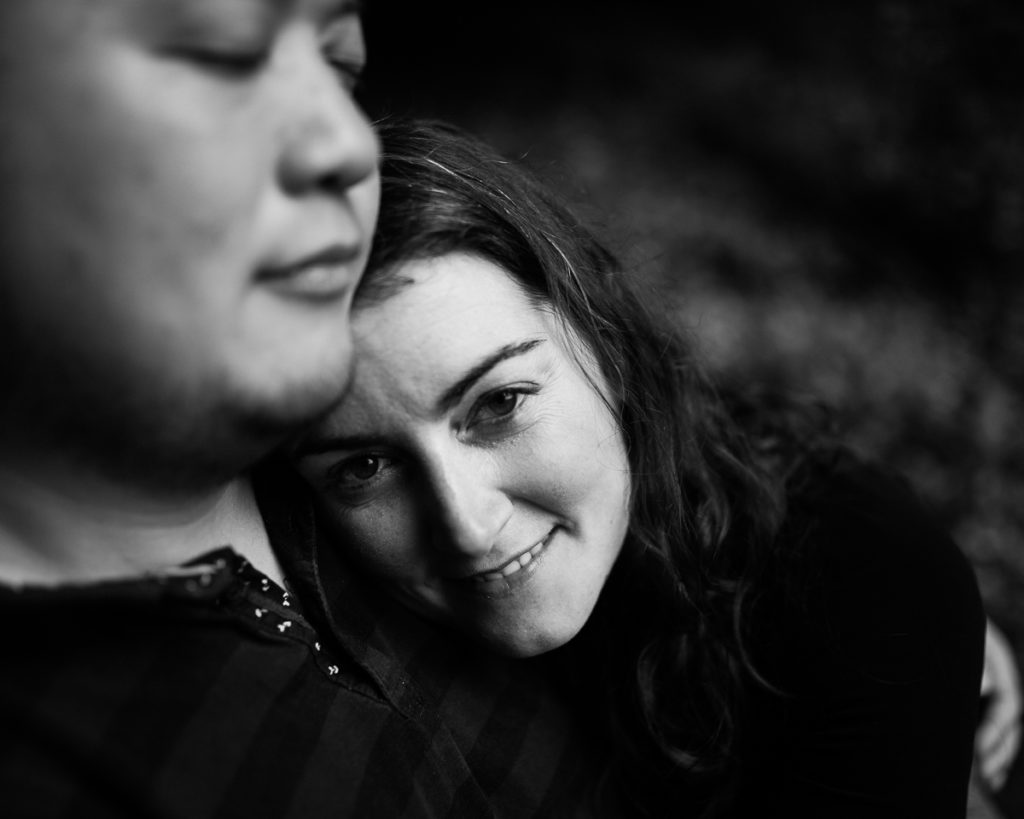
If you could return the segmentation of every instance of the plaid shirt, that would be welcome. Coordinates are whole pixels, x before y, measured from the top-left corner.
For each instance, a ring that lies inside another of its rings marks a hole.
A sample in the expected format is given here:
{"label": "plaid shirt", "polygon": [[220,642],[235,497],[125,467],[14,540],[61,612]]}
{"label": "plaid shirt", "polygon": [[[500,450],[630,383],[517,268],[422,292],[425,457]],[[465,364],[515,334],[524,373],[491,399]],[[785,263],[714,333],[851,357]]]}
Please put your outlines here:
{"label": "plaid shirt", "polygon": [[0,678],[0,796],[5,816],[258,817],[477,817],[588,816],[598,812],[582,795],[597,773],[583,726],[574,725],[534,664],[489,658],[366,591],[328,549],[318,549],[312,509],[283,479],[260,487],[264,516],[295,592],[284,591],[229,548],[214,551],[173,572],[123,582],[0,591],[7,649]]}

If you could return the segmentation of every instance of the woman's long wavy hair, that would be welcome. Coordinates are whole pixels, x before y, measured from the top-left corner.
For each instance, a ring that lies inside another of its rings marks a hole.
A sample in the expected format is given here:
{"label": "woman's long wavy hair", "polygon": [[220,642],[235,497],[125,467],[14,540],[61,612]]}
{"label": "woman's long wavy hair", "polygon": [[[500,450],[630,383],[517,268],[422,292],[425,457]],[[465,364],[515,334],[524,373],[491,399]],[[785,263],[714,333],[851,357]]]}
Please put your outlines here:
{"label": "woman's long wavy hair", "polygon": [[784,510],[779,473],[771,472],[712,385],[685,341],[652,316],[615,258],[550,191],[521,166],[508,161],[479,140],[443,123],[393,120],[378,124],[383,149],[381,214],[366,276],[356,303],[379,300],[400,284],[402,264],[458,251],[476,254],[505,269],[537,303],[552,309],[598,362],[627,446],[632,482],[631,521],[621,557],[584,634],[570,646],[576,663],[584,656],[587,679],[615,747],[611,779],[634,798],[636,811],[659,790],[666,795],[683,788],[722,796],[735,775],[744,704],[752,686],[770,685],[758,674],[749,652],[751,619]]}

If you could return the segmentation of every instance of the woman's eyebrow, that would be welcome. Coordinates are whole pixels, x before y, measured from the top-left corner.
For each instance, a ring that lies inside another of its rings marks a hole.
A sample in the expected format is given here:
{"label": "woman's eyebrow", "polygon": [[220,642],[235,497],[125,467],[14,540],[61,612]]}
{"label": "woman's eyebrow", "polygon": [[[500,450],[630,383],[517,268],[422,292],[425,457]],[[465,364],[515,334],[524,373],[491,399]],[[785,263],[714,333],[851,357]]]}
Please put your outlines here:
{"label": "woman's eyebrow", "polygon": [[527,353],[543,343],[544,339],[533,339],[527,341],[509,344],[504,346],[490,355],[474,366],[458,381],[444,392],[438,403],[439,412],[443,413],[451,409],[477,381],[498,364],[511,358]]}
{"label": "woman's eyebrow", "polygon": [[296,460],[306,457],[332,452],[371,448],[380,444],[379,439],[363,436],[332,435],[332,436],[305,439],[298,444],[288,454],[291,459]]}
{"label": "woman's eyebrow", "polygon": [[[544,339],[533,339],[505,345],[474,366],[457,382],[444,393],[438,402],[439,412],[443,414],[461,399],[474,383],[501,362],[527,353],[544,343]],[[357,435],[332,435],[324,437],[310,437],[298,443],[290,453],[291,458],[296,459],[330,452],[355,450],[379,446],[380,442],[379,438]]]}

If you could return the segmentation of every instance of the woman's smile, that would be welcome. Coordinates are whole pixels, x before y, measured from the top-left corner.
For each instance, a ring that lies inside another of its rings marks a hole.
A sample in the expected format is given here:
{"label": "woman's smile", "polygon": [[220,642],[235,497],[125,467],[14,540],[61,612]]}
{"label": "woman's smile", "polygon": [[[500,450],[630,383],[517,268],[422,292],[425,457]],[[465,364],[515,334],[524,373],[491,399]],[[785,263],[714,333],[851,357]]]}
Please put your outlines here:
{"label": "woman's smile", "polygon": [[463,578],[459,578],[454,581],[461,584],[464,591],[489,597],[510,595],[530,581],[542,562],[548,548],[557,530],[557,526],[535,544],[494,569],[478,572]]}

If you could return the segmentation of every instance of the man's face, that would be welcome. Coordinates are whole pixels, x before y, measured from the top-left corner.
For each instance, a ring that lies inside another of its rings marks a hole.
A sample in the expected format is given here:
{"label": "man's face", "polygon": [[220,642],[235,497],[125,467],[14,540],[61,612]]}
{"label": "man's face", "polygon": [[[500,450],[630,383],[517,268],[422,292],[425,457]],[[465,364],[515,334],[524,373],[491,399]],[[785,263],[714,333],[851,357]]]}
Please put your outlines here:
{"label": "man's face", "polygon": [[377,210],[376,140],[351,97],[352,86],[365,58],[359,19],[346,3],[299,0],[4,0],[0,12],[0,335],[4,348],[0,377],[24,421],[84,427],[79,437],[103,446],[161,446],[168,451],[231,449],[240,430],[254,439],[281,433],[326,408],[344,389],[350,365],[349,304],[366,259]]}

